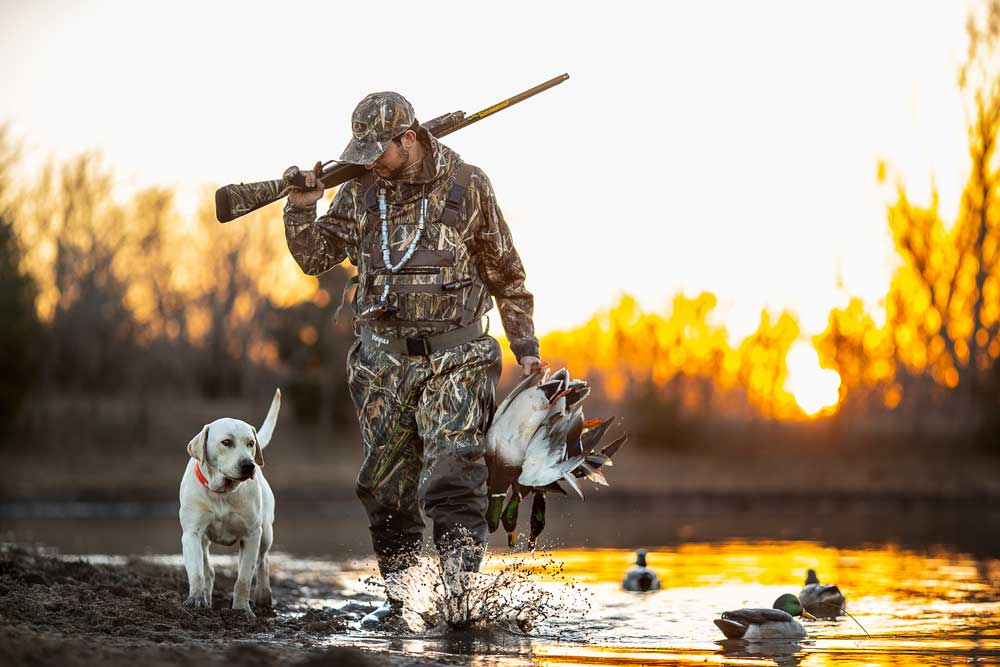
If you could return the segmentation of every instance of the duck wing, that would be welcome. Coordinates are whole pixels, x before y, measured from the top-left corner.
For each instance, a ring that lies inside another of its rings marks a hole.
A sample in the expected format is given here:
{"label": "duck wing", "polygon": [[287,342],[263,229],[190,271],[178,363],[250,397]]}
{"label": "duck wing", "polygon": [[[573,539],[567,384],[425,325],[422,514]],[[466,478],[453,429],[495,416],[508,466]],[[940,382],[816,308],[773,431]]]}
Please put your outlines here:
{"label": "duck wing", "polygon": [[[533,487],[543,487],[568,476],[570,472],[585,460],[582,456],[568,457],[566,449],[566,435],[583,411],[578,407],[569,415],[560,414],[557,406],[553,406],[553,411],[531,439],[525,455],[521,473],[517,479],[519,485]],[[557,402],[561,402],[565,399],[561,398]]]}
{"label": "duck wing", "polygon": [[499,459],[507,465],[520,467],[529,443],[550,412],[549,402],[544,393],[537,387],[526,387],[516,390],[517,395],[512,394],[505,399],[503,412],[498,411],[486,435],[486,455],[488,459]]}
{"label": "duck wing", "polygon": [[613,424],[617,421],[617,417],[613,416],[603,420],[592,420],[589,427],[581,434],[581,446],[583,451],[587,453],[595,452],[600,444],[604,436]]}
{"label": "duck wing", "polygon": [[566,449],[568,457],[579,456],[583,454],[582,439],[585,424],[581,410],[576,413],[568,430],[566,438]]}
{"label": "duck wing", "polygon": [[782,610],[770,608],[749,608],[729,611],[722,613],[722,619],[734,621],[746,625],[762,624],[770,622],[785,622],[794,620],[792,616],[786,612]]}
{"label": "duck wing", "polygon": [[800,592],[799,597],[802,607],[807,611],[815,616],[822,617],[834,617],[840,615],[846,603],[844,596],[837,586],[832,584],[809,584]]}
{"label": "duck wing", "polygon": [[591,392],[590,384],[586,381],[582,380],[568,380],[565,389],[567,400],[567,407],[572,408],[581,403]]}
{"label": "duck wing", "polygon": [[[575,479],[586,478],[599,485],[609,485],[600,468],[611,463],[612,457],[627,439],[623,436],[606,445],[603,440],[618,418],[583,420],[582,402],[590,395],[591,387],[587,381],[571,378],[567,369],[561,368],[550,376],[547,371],[537,370],[520,382],[500,404],[487,434],[486,452],[487,462],[495,482],[491,488],[498,493],[513,468],[517,468],[516,482],[519,486],[547,492],[566,493],[563,482],[582,497],[582,492]],[[499,474],[501,466],[506,474]]]}
{"label": "duck wing", "polygon": [[607,485],[604,475],[600,472],[600,468],[605,465],[611,466],[613,456],[627,440],[627,435],[623,435],[599,451],[595,451],[601,444],[601,440],[608,430],[616,421],[617,417],[611,417],[595,427],[583,433],[581,437],[581,448],[585,463],[572,472],[577,477],[586,477],[599,484]]}
{"label": "duck wing", "polygon": [[723,633],[727,639],[739,639],[743,637],[747,630],[748,626],[733,620],[727,619],[714,619],[713,621],[716,625]]}
{"label": "duck wing", "polygon": [[539,388],[546,393],[547,398],[551,401],[560,393],[565,390],[570,379],[568,372],[565,368],[561,368],[550,376],[546,378],[539,384]]}
{"label": "duck wing", "polygon": [[517,385],[511,391],[497,407],[494,413],[494,420],[505,413],[509,407],[510,403],[519,396],[527,389],[541,383],[546,381],[548,374],[548,369],[538,368],[528,375]]}

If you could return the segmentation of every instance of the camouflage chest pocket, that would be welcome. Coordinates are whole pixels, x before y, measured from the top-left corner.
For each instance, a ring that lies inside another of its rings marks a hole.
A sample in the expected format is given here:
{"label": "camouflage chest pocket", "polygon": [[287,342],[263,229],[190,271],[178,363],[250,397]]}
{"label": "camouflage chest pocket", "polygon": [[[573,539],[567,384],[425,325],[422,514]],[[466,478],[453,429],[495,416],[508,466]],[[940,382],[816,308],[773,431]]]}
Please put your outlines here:
{"label": "camouflage chest pocket", "polygon": [[[416,322],[438,322],[454,320],[457,315],[457,299],[454,292],[445,288],[453,279],[456,255],[453,248],[437,248],[419,247],[405,266],[393,276],[389,296],[389,304],[397,308],[396,317],[401,320]],[[384,271],[373,277],[378,290],[384,284],[385,276]],[[392,260],[395,264],[402,256],[402,252],[393,251]]]}
{"label": "camouflage chest pocket", "polygon": [[[472,168],[462,163],[448,186],[428,196],[427,222],[416,248],[406,265],[389,277],[383,260],[377,212],[374,208],[373,189],[366,195],[370,225],[364,241],[359,264],[359,274],[365,276],[359,291],[359,305],[363,308],[378,301],[388,278],[391,282],[386,302],[394,312],[394,319],[400,322],[469,324],[482,303],[485,290],[459,228],[467,217],[464,195],[468,187]],[[388,222],[390,263],[395,266],[401,261],[417,234],[418,207],[416,200],[399,210]]]}

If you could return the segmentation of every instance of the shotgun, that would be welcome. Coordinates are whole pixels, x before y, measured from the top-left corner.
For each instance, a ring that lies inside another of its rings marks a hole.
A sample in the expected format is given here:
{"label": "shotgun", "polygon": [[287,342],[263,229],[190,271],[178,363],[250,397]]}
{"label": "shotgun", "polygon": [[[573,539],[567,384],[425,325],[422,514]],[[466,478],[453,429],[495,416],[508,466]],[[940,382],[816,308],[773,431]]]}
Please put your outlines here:
{"label": "shotgun", "polygon": [[[218,189],[215,194],[216,216],[219,223],[226,223],[285,197],[294,188],[304,188],[304,174],[291,169],[292,175],[274,180],[250,183],[230,184]],[[486,108],[470,116],[466,116],[462,111],[447,113],[422,124],[429,134],[439,139],[553,87],[568,79],[569,75],[564,73],[543,83]],[[316,174],[326,188],[332,188],[364,174],[367,170],[364,166],[333,161],[329,161],[318,166]]]}

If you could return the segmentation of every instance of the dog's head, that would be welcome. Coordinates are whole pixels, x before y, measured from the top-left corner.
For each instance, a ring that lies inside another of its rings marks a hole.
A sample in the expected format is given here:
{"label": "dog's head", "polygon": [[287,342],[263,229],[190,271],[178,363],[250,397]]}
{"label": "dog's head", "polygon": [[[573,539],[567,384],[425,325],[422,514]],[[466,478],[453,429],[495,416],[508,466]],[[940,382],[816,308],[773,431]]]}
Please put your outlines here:
{"label": "dog's head", "polygon": [[264,465],[255,429],[247,423],[237,419],[221,418],[206,425],[188,444],[188,452],[191,457],[197,460],[213,491],[230,491],[241,483],[254,477],[258,465]]}
{"label": "dog's head", "polygon": [[271,439],[280,405],[280,391],[277,390],[259,436],[255,428],[242,420],[227,418],[218,419],[208,424],[188,443],[187,450],[190,456],[199,462],[202,472],[207,477],[210,490],[218,492],[233,490],[243,482],[254,477],[257,468],[264,466],[262,451]]}

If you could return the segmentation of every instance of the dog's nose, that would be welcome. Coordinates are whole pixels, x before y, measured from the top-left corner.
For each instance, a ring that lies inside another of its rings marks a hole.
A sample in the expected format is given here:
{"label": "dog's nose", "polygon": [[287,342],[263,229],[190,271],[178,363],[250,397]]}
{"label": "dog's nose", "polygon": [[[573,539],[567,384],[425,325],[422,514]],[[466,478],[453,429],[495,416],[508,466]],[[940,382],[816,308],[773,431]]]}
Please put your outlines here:
{"label": "dog's nose", "polygon": [[241,463],[240,468],[242,475],[246,477],[250,477],[254,475],[255,469],[255,464],[251,461],[245,461]]}

